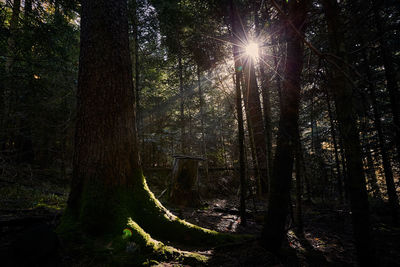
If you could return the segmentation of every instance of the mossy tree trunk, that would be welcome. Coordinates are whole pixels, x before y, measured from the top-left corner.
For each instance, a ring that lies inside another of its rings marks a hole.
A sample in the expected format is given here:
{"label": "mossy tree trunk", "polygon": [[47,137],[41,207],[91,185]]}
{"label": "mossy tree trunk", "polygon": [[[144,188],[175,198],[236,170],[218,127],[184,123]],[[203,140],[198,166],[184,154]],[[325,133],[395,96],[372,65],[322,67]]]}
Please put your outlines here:
{"label": "mossy tree trunk", "polygon": [[98,195],[96,187],[101,186],[105,189],[110,189],[110,195],[113,187],[122,186],[132,187],[139,178],[135,171],[139,169],[139,161],[135,128],[134,95],[128,39],[127,9],[125,1],[95,1],[87,0],[82,2],[81,41],[77,99],[77,117],[75,139],[75,152],[73,162],[73,178],[70,197],[68,203],[69,210],[82,219],[88,215],[88,224],[83,220],[84,226],[91,225],[90,221],[101,219],[96,217],[105,217],[110,223],[116,215],[113,209],[105,209],[109,195]]}
{"label": "mossy tree trunk", "polygon": [[64,237],[88,236],[108,240],[120,237],[124,228],[128,227],[132,228],[132,232],[143,233],[136,241],[145,240],[144,245],[160,251],[163,243],[151,241],[148,233],[158,238],[193,244],[214,244],[236,239],[231,236],[204,229],[181,220],[165,209],[149,190],[139,165],[135,121],[134,96],[130,55],[128,40],[127,1],[123,0],[110,1],[104,0],[83,0],[82,4],[81,23],[81,44],[77,99],[77,118],[75,138],[75,152],[73,162],[73,178],[67,208],[57,231]]}

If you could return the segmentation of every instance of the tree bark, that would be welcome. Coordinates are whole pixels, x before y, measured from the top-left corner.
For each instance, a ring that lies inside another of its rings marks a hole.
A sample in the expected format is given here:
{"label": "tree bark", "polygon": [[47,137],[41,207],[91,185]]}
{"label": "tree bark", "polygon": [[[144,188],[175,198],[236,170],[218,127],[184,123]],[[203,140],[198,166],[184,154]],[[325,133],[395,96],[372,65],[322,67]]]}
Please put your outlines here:
{"label": "tree bark", "polygon": [[132,39],[133,48],[131,58],[133,62],[132,67],[133,67],[133,71],[135,99],[136,115],[137,122],[136,122],[138,133],[140,137],[143,124],[141,114],[140,91],[140,77],[139,54],[139,24],[137,15],[137,11],[138,7],[137,0],[128,0],[128,8],[130,16],[129,17],[129,22],[132,28],[133,40]]}
{"label": "tree bark", "polygon": [[[115,19],[121,16],[126,18],[127,13],[125,1],[92,1],[88,0],[82,2],[81,44],[77,96],[77,117],[75,139],[75,150],[73,164],[74,171],[71,192],[68,205],[76,211],[82,205],[83,187],[90,187],[97,183],[111,186],[132,184],[132,179],[135,175],[135,169],[139,169],[139,160],[137,148],[134,103],[134,93],[132,79],[130,56],[127,32],[127,20]],[[113,218],[112,214],[108,215]]]}
{"label": "tree bark", "polygon": [[[286,28],[287,52],[287,58],[285,68],[285,76],[282,87],[279,129],[276,152],[274,161],[273,174],[270,185],[269,201],[269,205],[262,234],[262,239],[267,249],[276,252],[280,249],[285,235],[285,225],[288,212],[294,157],[294,152],[296,148],[296,141],[298,134],[298,124],[300,97],[300,78],[303,66],[303,41],[290,26],[287,21]],[[289,1],[288,6],[288,18],[294,27],[300,31],[304,31],[304,22],[306,17],[307,5],[307,1]]]}

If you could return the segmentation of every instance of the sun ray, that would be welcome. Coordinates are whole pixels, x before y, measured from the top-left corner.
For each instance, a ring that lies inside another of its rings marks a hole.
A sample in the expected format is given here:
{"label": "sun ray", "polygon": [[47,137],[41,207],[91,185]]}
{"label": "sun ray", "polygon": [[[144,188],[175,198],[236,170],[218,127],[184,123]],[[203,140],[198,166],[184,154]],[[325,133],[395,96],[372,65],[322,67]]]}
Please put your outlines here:
{"label": "sun ray", "polygon": [[276,68],[274,68],[269,64],[267,64],[269,63],[262,58],[259,58],[268,68],[269,69],[274,72],[274,76],[276,75],[280,77],[282,79],[284,78],[279,74],[277,70],[274,69]]}

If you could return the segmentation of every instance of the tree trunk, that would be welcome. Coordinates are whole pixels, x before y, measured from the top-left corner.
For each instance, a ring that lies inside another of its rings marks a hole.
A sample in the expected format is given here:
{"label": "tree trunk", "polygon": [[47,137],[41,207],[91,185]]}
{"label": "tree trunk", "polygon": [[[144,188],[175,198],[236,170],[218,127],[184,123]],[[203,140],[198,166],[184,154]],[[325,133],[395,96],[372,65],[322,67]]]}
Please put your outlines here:
{"label": "tree trunk", "polygon": [[140,168],[135,123],[134,95],[128,35],[127,2],[123,0],[110,1],[104,0],[83,0],[82,4],[81,21],[81,44],[77,99],[77,119],[75,131],[75,150],[73,164],[73,178],[67,208],[57,231],[64,237],[71,235],[75,238],[82,236],[103,238],[107,243],[121,235],[122,230],[128,226],[135,234],[131,236],[131,241],[140,242],[140,246],[166,251],[163,243],[154,241],[146,232],[160,238],[178,241],[188,244],[199,244],[203,243],[214,244],[233,239],[209,230],[192,225],[178,218],[165,209],[149,190]]}
{"label": "tree trunk", "polygon": [[133,62],[132,67],[133,67],[134,79],[135,98],[136,116],[137,122],[136,122],[138,134],[140,136],[144,133],[141,133],[143,126],[143,122],[141,114],[140,91],[140,77],[139,54],[139,27],[138,22],[137,11],[138,7],[137,0],[128,0],[128,10],[130,15],[129,18],[129,22],[132,28],[133,39],[132,41],[133,49],[131,54],[131,58]]}
{"label": "tree trunk", "polygon": [[242,105],[241,90],[242,68],[239,58],[240,56],[240,36],[244,36],[240,32],[238,22],[238,15],[234,4],[234,0],[230,0],[230,14],[232,35],[233,51],[234,62],[235,72],[235,83],[236,105],[236,109],[238,120],[238,134],[239,156],[239,162],[240,184],[240,209],[241,223],[246,226],[245,199],[246,189],[245,172],[246,174],[245,165],[244,138],[244,129],[243,122]]}
{"label": "tree trunk", "polygon": [[17,154],[16,161],[19,163],[33,163],[34,159],[34,155],[32,138],[31,115],[27,110],[26,105],[33,105],[32,101],[35,99],[36,92],[34,86],[34,81],[32,65],[32,39],[30,26],[32,13],[32,1],[25,1],[24,10],[24,18],[23,22],[24,26],[24,35],[26,39],[24,40],[23,45],[21,45],[23,53],[27,66],[26,73],[27,71],[27,83],[24,87],[26,88],[21,88],[20,93],[25,101],[21,102],[17,100],[15,108],[17,109],[17,113],[23,114],[20,118],[16,120],[17,123],[16,128],[18,132],[15,138],[16,150]]}
{"label": "tree trunk", "polygon": [[[374,125],[377,132],[380,151],[382,158],[384,173],[389,201],[390,206],[392,215],[392,219],[394,224],[398,224],[399,222],[398,216],[399,208],[399,202],[394,181],[393,173],[391,164],[387,149],[385,144],[385,140],[384,136],[381,122],[381,118],[379,112],[377,100],[375,92],[375,87],[372,80],[370,68],[367,64],[366,68],[366,72],[368,81],[368,87],[370,95],[372,101],[372,105],[374,118]],[[364,56],[366,56],[365,53],[364,51]],[[366,59],[368,63],[368,59],[366,58]]]}
{"label": "tree trunk", "polygon": [[[275,252],[279,250],[282,244],[285,234],[285,225],[288,212],[294,155],[298,133],[298,124],[300,97],[300,78],[303,66],[303,41],[296,33],[288,23],[286,25],[287,57],[285,69],[285,76],[282,87],[279,129],[276,152],[274,161],[273,174],[270,185],[269,205],[262,234],[262,238],[264,243],[268,249]],[[301,33],[304,29],[304,23],[306,15],[306,5],[307,1],[288,1],[289,9],[288,18],[294,27],[296,27]]]}
{"label": "tree trunk", "polygon": [[15,109],[16,103],[13,102],[13,97],[17,100],[14,102],[19,102],[16,96],[16,92],[14,75],[14,64],[15,58],[17,51],[16,43],[16,39],[18,32],[19,21],[21,4],[21,0],[14,0],[12,6],[12,12],[9,29],[10,31],[10,35],[7,40],[7,55],[5,65],[5,74],[4,89],[2,86],[1,104],[2,108],[1,110],[2,114],[1,119],[1,128],[4,129],[3,135],[0,139],[1,149],[3,150],[14,151],[15,135],[16,135],[15,130],[17,128],[13,120],[16,120],[11,116],[16,113]]}
{"label": "tree trunk", "polygon": [[[114,2],[110,4],[105,1],[92,1],[88,0],[82,2],[81,45],[78,82],[77,103],[77,117],[75,139],[75,150],[73,164],[74,171],[70,197],[68,203],[69,207],[77,212],[80,207],[82,213],[95,211],[100,212],[95,206],[101,203],[106,205],[103,196],[95,194],[83,206],[84,198],[89,197],[83,190],[88,191],[94,190],[96,184],[103,186],[106,191],[109,186],[128,185],[133,184],[133,177],[137,176],[135,172],[139,167],[139,160],[137,147],[134,105],[134,98],[127,32],[128,32],[126,21],[114,18],[121,16],[126,16],[126,6],[123,1]],[[103,213],[112,213],[112,207],[108,210],[104,209]],[[111,222],[116,215],[108,214]]]}
{"label": "tree trunk", "polygon": [[245,83],[242,78],[242,81],[241,83],[243,98],[245,114],[246,114],[246,119],[249,139],[249,143],[251,155],[252,163],[252,167],[254,170],[254,175],[256,183],[257,196],[260,197],[262,196],[262,183],[261,179],[260,174],[261,173],[256,154],[256,150],[254,140],[253,129],[251,126],[251,122],[249,118],[249,109]]}
{"label": "tree trunk", "polygon": [[334,153],[337,172],[337,187],[339,196],[339,200],[340,204],[343,204],[343,178],[342,173],[340,167],[339,154],[338,150],[338,146],[336,138],[336,129],[333,117],[333,114],[330,101],[329,93],[327,90],[325,93],[326,97],[326,101],[328,109],[328,113],[330,124],[330,130],[334,147]]}
{"label": "tree trunk", "polygon": [[295,221],[298,233],[302,233],[303,231],[302,206],[303,184],[302,177],[303,179],[304,173],[304,166],[303,153],[300,135],[299,129],[298,128],[297,140],[296,144],[295,161],[296,183],[296,204]]}
{"label": "tree trunk", "polygon": [[267,157],[265,129],[264,130],[263,118],[261,109],[260,96],[258,91],[258,87],[256,77],[255,68],[254,63],[255,65],[254,58],[248,57],[244,65],[244,73],[247,98],[247,105],[249,117],[247,118],[250,122],[251,131],[254,143],[257,160],[258,165],[260,169],[261,187],[262,194],[265,195],[268,193],[269,182],[268,180]]}
{"label": "tree trunk", "polygon": [[316,115],[314,109],[315,103],[314,90],[312,91],[311,102],[310,122],[311,132],[311,148],[316,167],[312,175],[315,180],[319,181],[318,190],[320,193],[321,198],[323,203],[325,203],[327,190],[327,176],[326,165],[324,161],[323,156],[321,140],[319,135],[319,131],[316,119],[315,120]]}
{"label": "tree trunk", "polygon": [[[261,91],[263,111],[264,124],[265,130],[264,128],[266,139],[266,151],[267,161],[266,165],[269,179],[272,174],[272,159],[273,161],[272,152],[272,135],[271,114],[270,91],[267,74],[265,68],[265,63],[266,59],[264,54],[264,50],[261,48],[259,52],[259,56],[262,64],[259,64],[260,77],[261,81]],[[256,35],[260,37],[260,33],[263,29],[262,25],[265,25],[267,22],[268,13],[267,15],[268,10],[266,9],[261,18],[261,23],[259,22],[258,17],[257,11],[258,9],[258,5],[256,5],[255,14]]]}
{"label": "tree trunk", "polygon": [[184,95],[183,74],[182,54],[181,50],[183,49],[181,47],[178,54],[178,65],[179,77],[179,81],[180,111],[180,131],[181,137],[180,135],[181,141],[181,153],[185,153],[186,152],[185,127],[184,106]]}
{"label": "tree trunk", "polygon": [[11,35],[8,40],[8,52],[9,56],[7,58],[6,65],[5,63],[5,68],[8,73],[12,71],[13,64],[14,62],[15,44],[15,40],[14,38],[17,33],[16,32],[18,28],[20,14],[21,0],[14,0],[13,3],[12,10],[12,14],[10,22],[10,31]]}
{"label": "tree trunk", "polygon": [[[371,152],[370,142],[367,137],[367,128],[366,124],[367,124],[366,118],[363,118],[364,129],[362,133],[363,149],[364,155],[366,158],[366,167],[367,165],[366,173],[367,179],[371,187],[373,193],[373,197],[378,200],[381,200],[381,197],[379,187],[377,181],[376,171],[375,167],[374,160],[372,157]],[[367,114],[364,115],[367,116]]]}
{"label": "tree trunk", "polygon": [[[367,195],[365,179],[363,171],[362,156],[356,117],[353,107],[353,90],[346,77],[343,72],[348,72],[348,68],[345,64],[341,69],[331,68],[332,76],[331,81],[336,108],[338,122],[344,148],[348,174],[346,184],[349,190],[350,202],[352,212],[353,232],[360,266],[375,266],[376,260],[371,233],[369,213],[369,205]],[[343,26],[340,21],[339,6],[336,0],[326,0],[322,1],[328,27],[329,40],[332,52],[338,57],[346,62],[346,54],[344,40]]]}
{"label": "tree trunk", "polygon": [[205,176],[207,181],[209,180],[208,164],[207,155],[207,149],[205,137],[205,133],[204,118],[205,120],[204,111],[204,100],[201,83],[201,73],[200,68],[201,67],[197,66],[197,72],[199,96],[200,113],[201,127],[202,150],[202,152],[204,159]]}

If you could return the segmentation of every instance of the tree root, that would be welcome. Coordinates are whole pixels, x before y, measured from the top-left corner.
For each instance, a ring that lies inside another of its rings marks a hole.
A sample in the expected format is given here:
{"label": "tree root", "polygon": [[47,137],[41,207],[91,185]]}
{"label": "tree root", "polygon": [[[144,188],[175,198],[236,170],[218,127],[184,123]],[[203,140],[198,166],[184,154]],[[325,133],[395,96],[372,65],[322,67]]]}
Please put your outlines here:
{"label": "tree root", "polygon": [[198,253],[190,252],[177,249],[171,246],[168,246],[163,243],[159,241],[154,239],[140,227],[137,223],[130,219],[127,224],[128,228],[125,231],[129,229],[131,231],[131,235],[125,233],[123,239],[128,240],[126,247],[127,252],[133,252],[133,256],[136,252],[142,256],[146,255],[147,258],[144,260],[149,260],[150,257],[153,260],[163,260],[176,261],[181,262],[187,264],[205,264],[209,259],[209,257],[202,255]]}
{"label": "tree root", "polygon": [[129,258],[131,254],[137,260],[140,255],[147,257],[141,259],[173,259],[182,262],[206,263],[207,257],[201,254],[182,251],[170,246],[165,245],[162,241],[166,241],[199,248],[214,246],[242,241],[251,238],[250,236],[221,233],[194,225],[178,218],[165,208],[155,197],[148,187],[142,173],[138,172],[133,184],[129,186],[106,186],[100,183],[91,183],[84,186],[80,200],[80,205],[74,208],[68,207],[62,218],[58,231],[62,238],[72,241],[76,238],[100,239],[108,243],[112,243],[115,250]]}

